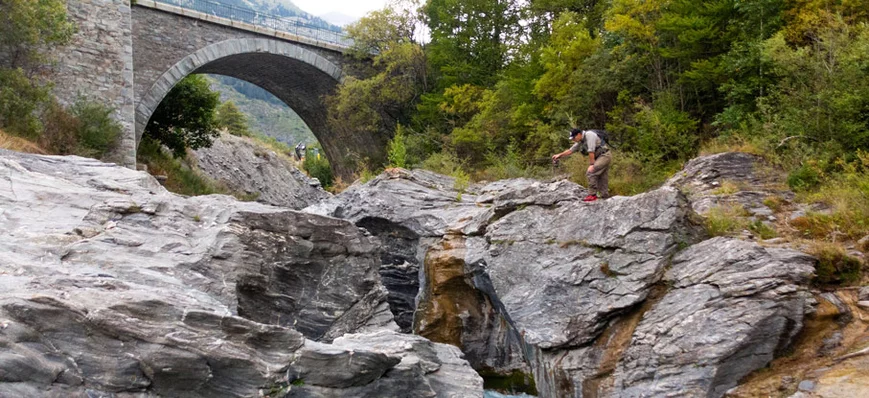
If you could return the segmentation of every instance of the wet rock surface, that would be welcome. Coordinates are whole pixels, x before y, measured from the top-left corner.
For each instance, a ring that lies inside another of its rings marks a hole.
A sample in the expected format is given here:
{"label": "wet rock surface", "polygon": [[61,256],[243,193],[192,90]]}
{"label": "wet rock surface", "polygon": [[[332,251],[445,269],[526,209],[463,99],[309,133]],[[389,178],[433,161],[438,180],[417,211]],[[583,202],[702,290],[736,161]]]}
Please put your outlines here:
{"label": "wet rock surface", "polygon": [[[133,396],[202,397],[259,396],[292,390],[287,371],[305,345],[320,346],[351,331],[369,332],[385,328],[398,329],[387,310],[386,291],[380,281],[381,252],[378,240],[346,221],[255,203],[246,203],[221,195],[185,198],[169,193],[147,174],[83,158],[24,155],[0,150],[0,347],[0,396],[54,397]],[[331,393],[317,396],[351,396],[339,378],[328,376],[339,369],[325,368],[316,370]],[[379,384],[380,388],[397,388],[395,397],[409,391],[430,392],[433,381],[424,377],[403,385]],[[473,371],[454,357],[455,380],[475,380],[465,387],[481,395]],[[368,379],[368,369],[340,369],[340,373],[353,372],[354,388]]]}
{"label": "wet rock surface", "polygon": [[224,184],[232,190],[249,195],[257,201],[292,209],[301,209],[332,196],[321,188],[319,181],[306,175],[295,167],[289,159],[280,155],[249,138],[233,136],[224,132],[211,147],[198,149],[194,152],[197,167],[209,177]]}

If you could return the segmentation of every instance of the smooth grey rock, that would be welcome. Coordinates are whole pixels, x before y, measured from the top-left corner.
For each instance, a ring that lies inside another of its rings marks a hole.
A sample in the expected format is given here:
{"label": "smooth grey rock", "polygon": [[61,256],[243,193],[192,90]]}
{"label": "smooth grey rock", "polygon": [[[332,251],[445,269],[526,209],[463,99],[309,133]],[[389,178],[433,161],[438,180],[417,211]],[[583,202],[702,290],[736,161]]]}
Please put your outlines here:
{"label": "smooth grey rock", "polygon": [[479,188],[473,185],[467,188],[458,201],[459,192],[455,187],[455,179],[424,170],[390,169],[365,184],[352,186],[339,195],[304,209],[303,211],[350,220],[355,223],[368,219],[379,219],[402,227],[421,237],[440,237],[461,220],[467,221],[485,212],[486,208],[475,203]]}
{"label": "smooth grey rock", "polygon": [[824,339],[821,346],[818,350],[818,355],[823,356],[828,356],[832,355],[837,348],[841,347],[844,339],[844,337],[841,331],[836,331],[830,336]]}
{"label": "smooth grey rock", "polygon": [[395,224],[383,219],[371,217],[357,221],[357,225],[365,229],[375,236],[379,238],[385,250],[382,251],[380,273],[382,283],[388,290],[388,300],[390,309],[395,316],[395,321],[403,332],[411,332],[412,328],[415,308],[415,302],[419,289],[419,280],[421,236],[399,224]]}
{"label": "smooth grey rock", "polygon": [[[404,397],[480,397],[483,393],[483,381],[470,367],[456,347],[430,342],[422,337],[386,331],[368,335],[349,334],[334,340],[332,344],[306,344],[290,367],[291,379],[296,380],[288,396],[295,397],[379,397],[387,396]],[[333,373],[323,374],[321,369],[335,369]]]}
{"label": "smooth grey rock", "polygon": [[869,310],[869,300],[862,300],[857,302],[857,305],[862,308],[865,309]]}
{"label": "smooth grey rock", "polygon": [[815,383],[813,381],[809,380],[804,380],[799,383],[798,387],[799,391],[809,392],[813,391],[815,387]]}
{"label": "smooth grey rock", "polygon": [[858,292],[858,299],[861,301],[869,301],[869,286],[864,286],[863,288],[862,286]]}
{"label": "smooth grey rock", "polygon": [[805,287],[813,271],[813,257],[788,249],[763,248],[753,243],[723,238],[714,238],[690,247],[676,256],[667,278],[674,288],[647,312],[634,332],[632,340],[615,372],[614,395],[624,396],[684,394],[694,396],[720,397],[743,377],[770,362],[775,354],[786,348],[802,327],[805,301],[810,297]]}
{"label": "smooth grey rock", "polygon": [[[566,203],[577,202],[588,192],[580,186],[566,181],[547,183],[526,179],[504,180],[481,186],[471,184],[460,196],[452,178],[421,170],[391,169],[366,184],[353,186],[341,194],[304,210],[349,219],[381,239],[385,246],[381,276],[390,291],[390,305],[404,331],[418,302],[432,299],[426,292],[429,275],[419,274],[430,250],[447,234],[467,235],[469,245],[479,246],[477,242],[491,222],[514,211],[532,206],[551,207]],[[469,360],[477,369],[506,374],[516,370],[528,373],[528,367],[515,355],[522,352],[517,331],[492,306],[491,302],[472,294],[480,303],[489,303],[482,306],[483,313],[476,311],[464,312],[460,321],[460,343],[451,340],[458,337],[451,334],[450,342],[462,345]],[[459,277],[449,280],[464,286],[493,289],[476,257],[461,264],[456,270]],[[470,249],[480,255],[486,250]],[[454,259],[462,263],[463,254]],[[427,336],[427,331],[417,331]]]}
{"label": "smooth grey rock", "polygon": [[487,208],[474,204],[478,187],[471,185],[462,196],[455,188],[455,179],[423,170],[390,169],[365,184],[351,186],[339,195],[309,207],[302,211],[346,219],[367,230],[380,239],[384,247],[380,272],[381,277],[389,292],[388,298],[390,307],[401,330],[411,332],[417,296],[420,285],[420,269],[428,247],[447,232],[447,228],[460,222],[467,223],[486,212]]}
{"label": "smooth grey rock", "polygon": [[232,190],[257,196],[256,201],[294,209],[302,209],[332,196],[322,189],[318,180],[309,177],[296,168],[289,159],[285,158],[251,139],[223,133],[211,147],[194,150],[197,168],[211,178],[223,183]]}
{"label": "smooth grey rock", "polygon": [[[714,207],[720,205],[740,205],[747,209],[755,209],[759,216],[767,219],[773,214],[762,202],[771,195],[778,196],[788,201],[794,200],[794,193],[780,187],[784,179],[784,174],[766,163],[759,156],[738,152],[726,152],[696,158],[689,161],[676,175],[666,182],[665,186],[675,187],[685,192],[692,204],[693,209],[700,214],[704,214]],[[743,188],[733,193],[719,193],[725,180]]]}
{"label": "smooth grey rock", "polygon": [[616,197],[596,203],[567,202],[559,206],[529,206],[506,215],[487,227],[485,238],[488,243],[480,252],[469,249],[468,258],[470,263],[482,261],[498,297],[527,342],[545,349],[582,345],[592,341],[611,317],[643,301],[652,285],[659,281],[670,254],[682,244],[691,243],[697,230],[688,217],[690,210],[682,195],[673,189],[663,189],[632,197]]}
{"label": "smooth grey rock", "polygon": [[[288,386],[286,368],[297,358],[306,338],[328,341],[351,331],[397,327],[387,313],[386,292],[377,275],[382,260],[377,240],[347,221],[237,200],[221,195],[187,198],[169,193],[147,174],[85,158],[26,155],[0,150],[0,347],[0,396],[213,397],[258,395]],[[460,365],[452,378],[459,388],[477,389],[477,383],[459,385],[478,376]],[[395,385],[395,396],[422,396],[431,389],[419,383],[410,387]],[[316,371],[326,379],[339,370],[325,367]]]}

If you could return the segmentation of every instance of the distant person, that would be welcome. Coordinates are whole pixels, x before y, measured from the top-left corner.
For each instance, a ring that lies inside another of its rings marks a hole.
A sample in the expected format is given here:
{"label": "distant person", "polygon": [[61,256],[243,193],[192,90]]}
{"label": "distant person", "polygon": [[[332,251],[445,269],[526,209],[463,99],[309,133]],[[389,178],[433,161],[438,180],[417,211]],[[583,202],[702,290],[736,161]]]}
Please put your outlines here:
{"label": "distant person", "polygon": [[294,150],[295,156],[297,161],[301,161],[303,156],[304,150],[304,145],[301,141],[295,146]]}
{"label": "distant person", "polygon": [[591,202],[595,201],[599,198],[609,198],[608,181],[608,172],[612,160],[612,156],[606,141],[606,132],[598,130],[586,130],[572,129],[569,134],[570,140],[574,142],[573,146],[563,152],[551,156],[554,162],[561,158],[566,157],[578,151],[584,154],[588,154],[589,164],[586,174],[588,180],[589,188],[593,192],[582,200],[586,202]]}

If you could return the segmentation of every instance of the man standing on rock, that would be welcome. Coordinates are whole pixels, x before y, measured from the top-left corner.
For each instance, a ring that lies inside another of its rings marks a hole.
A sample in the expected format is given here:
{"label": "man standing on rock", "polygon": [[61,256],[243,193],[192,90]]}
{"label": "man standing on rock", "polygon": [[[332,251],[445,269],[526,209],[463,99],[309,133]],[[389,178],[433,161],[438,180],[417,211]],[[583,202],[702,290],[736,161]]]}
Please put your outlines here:
{"label": "man standing on rock", "polygon": [[570,132],[569,139],[574,142],[573,146],[563,152],[553,155],[552,159],[554,162],[563,157],[566,157],[578,151],[584,154],[588,154],[589,160],[589,166],[586,174],[590,188],[592,193],[584,198],[583,201],[588,202],[592,202],[599,198],[605,198],[609,197],[608,185],[608,172],[612,157],[611,153],[602,132],[593,130],[581,130],[573,128]]}

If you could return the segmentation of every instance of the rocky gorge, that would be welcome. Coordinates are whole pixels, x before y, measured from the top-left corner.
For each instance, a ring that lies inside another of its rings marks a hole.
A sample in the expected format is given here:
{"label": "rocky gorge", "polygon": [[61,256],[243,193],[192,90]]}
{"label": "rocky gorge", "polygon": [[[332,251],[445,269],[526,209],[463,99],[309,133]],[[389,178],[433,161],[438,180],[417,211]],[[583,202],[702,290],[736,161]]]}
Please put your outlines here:
{"label": "rocky gorge", "polygon": [[[167,192],[150,175],[84,158],[0,153],[0,397],[256,397],[481,397],[484,387],[545,397],[760,396],[856,396],[866,392],[864,348],[869,344],[860,290],[820,291],[811,284],[816,259],[792,247],[755,240],[708,236],[701,220],[711,201],[746,198],[756,217],[766,217],[760,199],[776,186],[756,182],[775,175],[754,173],[758,159],[742,154],[721,154],[695,160],[662,188],[634,196],[583,204],[584,187],[566,181],[506,180],[464,187],[452,178],[421,170],[390,169],[365,184],[355,184],[341,194],[279,206],[238,201],[223,195],[186,198]],[[723,180],[744,180],[757,190],[723,197],[711,192]],[[800,369],[776,363],[806,357]]]}

